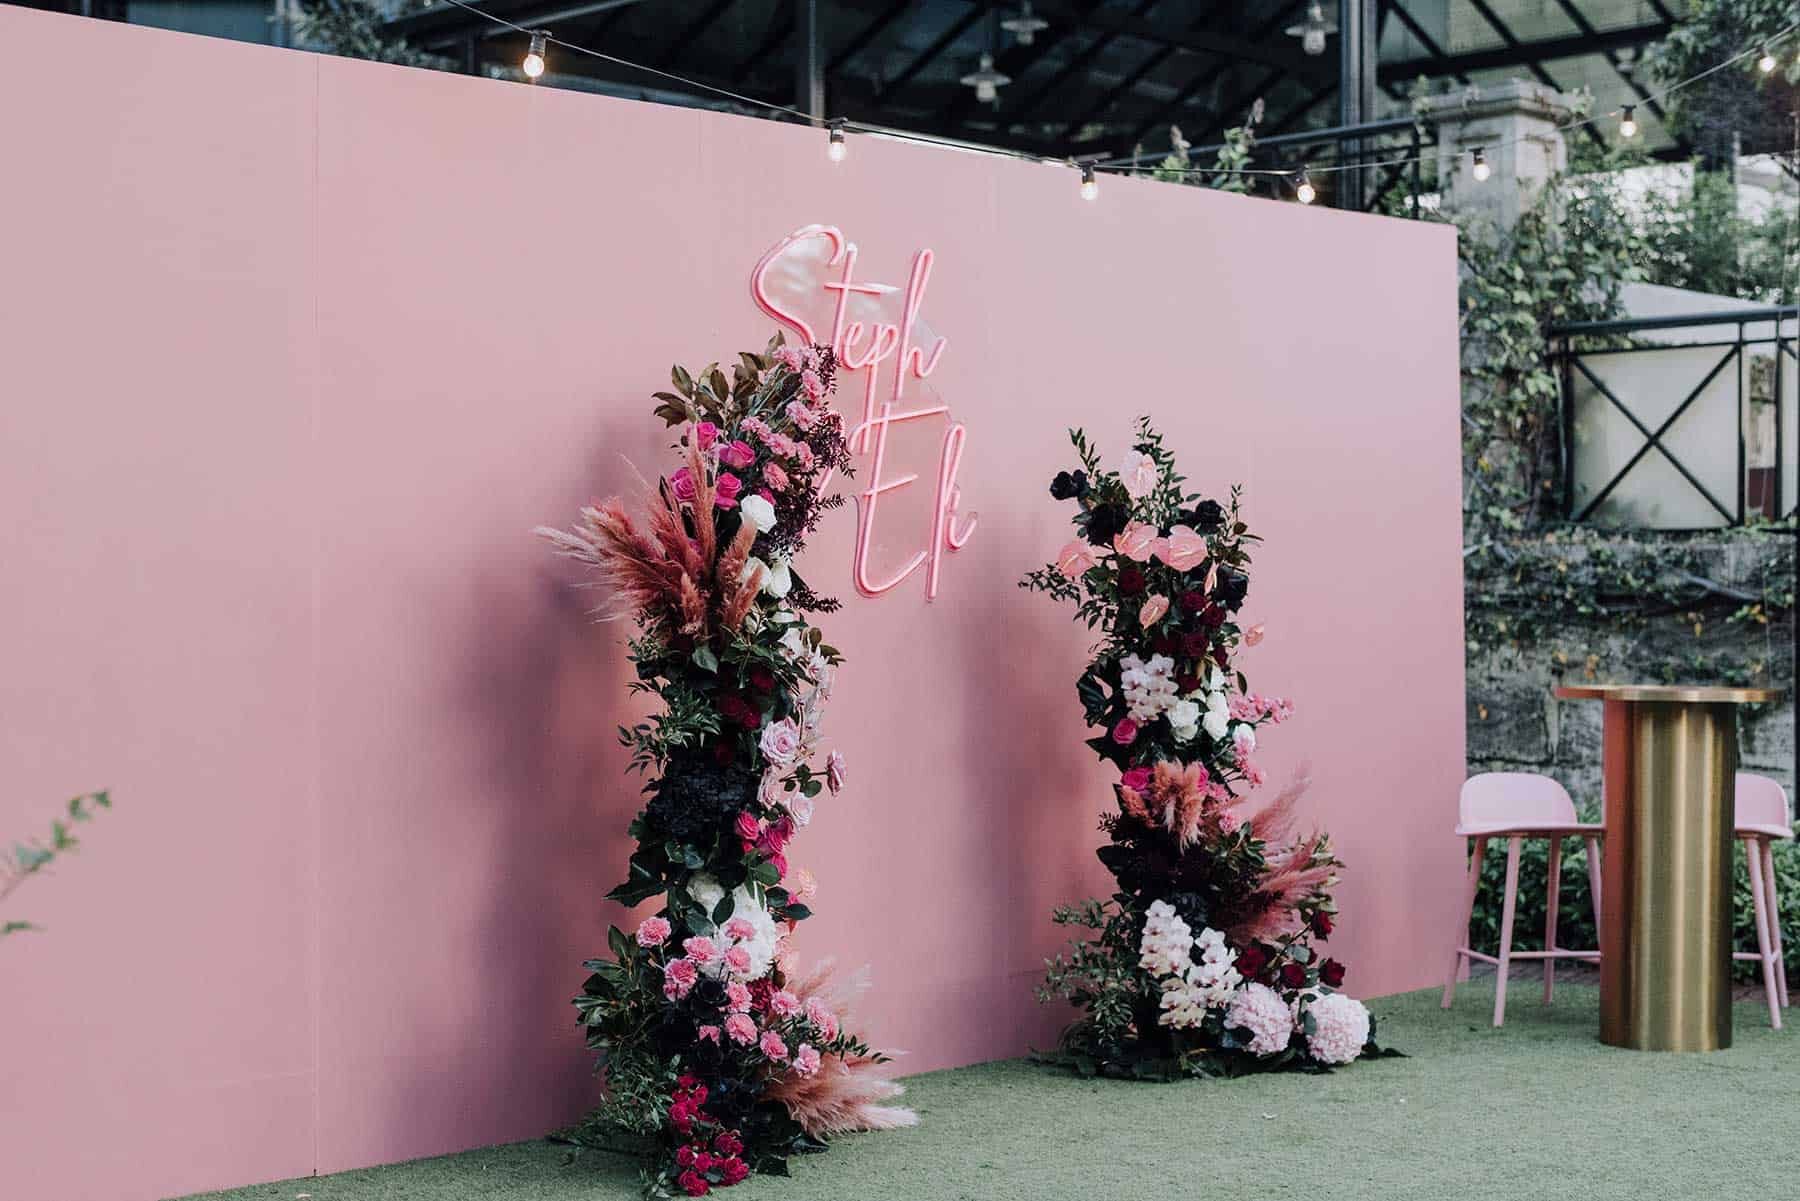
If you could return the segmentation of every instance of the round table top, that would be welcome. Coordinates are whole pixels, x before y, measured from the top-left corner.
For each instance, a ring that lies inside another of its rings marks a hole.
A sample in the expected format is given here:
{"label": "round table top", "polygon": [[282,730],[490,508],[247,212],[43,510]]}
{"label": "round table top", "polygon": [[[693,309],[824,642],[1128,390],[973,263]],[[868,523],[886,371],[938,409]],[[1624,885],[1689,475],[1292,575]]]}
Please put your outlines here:
{"label": "round table top", "polygon": [[1636,702],[1734,703],[1764,703],[1778,701],[1783,693],[1777,689],[1682,685],[1624,684],[1575,685],[1555,688],[1554,695],[1562,699],[1591,699]]}

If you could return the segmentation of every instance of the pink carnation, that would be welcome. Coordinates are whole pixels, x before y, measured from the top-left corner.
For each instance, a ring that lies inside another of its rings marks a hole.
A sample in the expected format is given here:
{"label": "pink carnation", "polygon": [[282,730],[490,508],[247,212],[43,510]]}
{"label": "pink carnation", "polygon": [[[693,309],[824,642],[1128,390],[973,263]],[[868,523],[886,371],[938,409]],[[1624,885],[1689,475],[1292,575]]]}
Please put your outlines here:
{"label": "pink carnation", "polygon": [[744,1012],[750,1009],[752,1001],[752,995],[748,987],[742,983],[734,981],[726,985],[727,1008],[734,1012]]}
{"label": "pink carnation", "polygon": [[654,916],[642,920],[636,932],[636,940],[641,947],[650,948],[662,945],[669,937],[672,931],[670,923],[662,917]]}
{"label": "pink carnation", "polygon": [[685,997],[697,980],[698,972],[695,963],[685,959],[675,959],[665,965],[665,972],[664,993],[674,999]]}
{"label": "pink carnation", "polygon": [[811,470],[815,461],[815,455],[810,445],[805,442],[799,442],[793,446],[793,456],[803,470]]}
{"label": "pink carnation", "polygon": [[716,1025],[703,1025],[698,1027],[696,1033],[698,1038],[703,1041],[708,1041],[716,1045],[720,1043],[721,1029]]}
{"label": "pink carnation", "polygon": [[753,436],[762,441],[767,441],[771,432],[768,426],[758,418],[750,417],[740,423],[740,431],[749,436]]}
{"label": "pink carnation", "polygon": [[809,1077],[815,1074],[820,1066],[821,1058],[819,1051],[815,1048],[808,1044],[802,1044],[798,1049],[795,1055],[793,1064],[794,1072],[803,1077]]}
{"label": "pink carnation", "polygon": [[1294,1027],[1294,1018],[1287,1005],[1275,990],[1264,984],[1252,983],[1234,995],[1225,1017],[1225,1027],[1244,1030],[1253,1036],[1245,1048],[1255,1055],[1273,1055],[1287,1049]]}
{"label": "pink carnation", "polygon": [[735,945],[724,952],[724,961],[728,968],[735,973],[742,974],[747,973],[751,966],[751,957],[749,952],[743,945]]}
{"label": "pink carnation", "polygon": [[745,1013],[732,1013],[725,1019],[724,1026],[725,1033],[732,1041],[741,1045],[748,1045],[756,1039],[756,1029],[754,1021]]}
{"label": "pink carnation", "polygon": [[779,1034],[771,1030],[763,1033],[759,1042],[759,1048],[766,1057],[773,1060],[785,1060],[788,1054],[788,1050],[785,1043]]}
{"label": "pink carnation", "polygon": [[776,362],[792,371],[802,371],[804,362],[800,348],[784,346],[775,351],[773,357]]}
{"label": "pink carnation", "polygon": [[824,1002],[815,996],[808,999],[805,1005],[805,1012],[808,1019],[819,1032],[823,1041],[829,1042],[837,1036],[838,1022],[836,1016]]}
{"label": "pink carnation", "polygon": [[756,933],[756,928],[748,919],[740,916],[734,916],[725,923],[723,931],[726,936],[735,941],[742,941],[754,938]]}
{"label": "pink carnation", "polygon": [[801,375],[801,388],[809,399],[816,400],[823,396],[825,391],[822,380],[814,371],[806,370]]}
{"label": "pink carnation", "polygon": [[786,414],[800,430],[811,430],[818,420],[818,413],[804,403],[797,400],[789,403],[786,409]]}
{"label": "pink carnation", "polygon": [[1306,1007],[1314,1021],[1314,1032],[1308,1036],[1308,1051],[1315,1060],[1328,1064],[1348,1063],[1357,1058],[1370,1036],[1370,1016],[1368,1010],[1359,1002],[1341,993],[1332,993],[1313,998]]}
{"label": "pink carnation", "polygon": [[712,962],[718,956],[718,949],[710,938],[697,936],[686,939],[682,944],[685,955],[694,965],[703,966]]}
{"label": "pink carnation", "polygon": [[799,1014],[802,1010],[801,1002],[795,994],[785,989],[775,992],[771,997],[769,1007],[775,1013],[783,1017],[791,1017]]}
{"label": "pink carnation", "polygon": [[787,489],[790,482],[786,473],[778,464],[771,462],[764,467],[764,478],[769,488],[779,492]]}

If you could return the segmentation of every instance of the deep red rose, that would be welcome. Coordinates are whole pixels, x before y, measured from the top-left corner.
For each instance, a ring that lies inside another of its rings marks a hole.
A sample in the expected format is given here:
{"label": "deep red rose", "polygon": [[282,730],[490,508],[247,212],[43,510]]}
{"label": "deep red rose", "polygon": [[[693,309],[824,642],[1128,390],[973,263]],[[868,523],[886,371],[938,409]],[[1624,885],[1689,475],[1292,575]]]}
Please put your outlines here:
{"label": "deep red rose", "polygon": [[1122,785],[1140,793],[1147,789],[1152,775],[1152,768],[1145,766],[1140,766],[1124,771],[1121,781]]}
{"label": "deep red rose", "polygon": [[1145,577],[1142,571],[1134,567],[1123,568],[1118,574],[1117,585],[1119,593],[1123,596],[1134,596],[1143,592],[1146,585]]}
{"label": "deep red rose", "polygon": [[1200,623],[1209,628],[1215,629],[1222,625],[1226,616],[1225,610],[1217,604],[1210,602],[1205,602],[1198,610]]}
{"label": "deep red rose", "polygon": [[772,691],[775,685],[773,674],[762,668],[755,668],[749,674],[748,678],[750,686],[757,691],[766,693]]}
{"label": "deep red rose", "polygon": [[1164,634],[1152,639],[1151,648],[1154,653],[1167,655],[1172,657],[1178,653],[1180,646],[1179,640],[1171,635]]}
{"label": "deep red rose", "polygon": [[1203,658],[1207,653],[1210,641],[1208,635],[1202,632],[1194,632],[1183,635],[1181,641],[1182,653],[1188,658],[1197,660]]}
{"label": "deep red rose", "polygon": [[1213,651],[1213,658],[1217,665],[1222,670],[1229,670],[1229,662],[1226,649],[1222,644],[1215,647]]}
{"label": "deep red rose", "polygon": [[1341,986],[1346,974],[1346,969],[1344,965],[1334,959],[1327,958],[1321,966],[1320,971],[1321,982],[1327,986],[1337,988]]}
{"label": "deep red rose", "polygon": [[729,742],[719,741],[714,744],[712,754],[716,763],[721,766],[729,766],[734,758],[734,751]]}
{"label": "deep red rose", "polygon": [[685,1169],[692,1167],[695,1162],[695,1151],[691,1145],[684,1145],[677,1150],[676,1157],[677,1165]]}
{"label": "deep red rose", "polygon": [[1303,965],[1293,962],[1288,962],[1281,967],[1280,978],[1283,985],[1296,989],[1304,987],[1307,981],[1306,976],[1306,970]]}
{"label": "deep red rose", "polygon": [[1175,677],[1178,691],[1185,694],[1199,690],[1202,682],[1199,676],[1194,674],[1182,674]]}
{"label": "deep red rose", "polygon": [[741,1140],[733,1131],[722,1131],[714,1141],[715,1150],[726,1157],[737,1156],[744,1148]]}
{"label": "deep red rose", "polygon": [[699,1083],[699,1079],[691,1074],[682,1074],[677,1081],[677,1089],[684,1091],[691,1090]]}
{"label": "deep red rose", "polygon": [[714,1165],[714,1157],[706,1151],[701,1151],[696,1154],[693,1166],[696,1171],[702,1173],[710,1171]]}
{"label": "deep red rose", "polygon": [[734,1185],[746,1179],[749,1173],[749,1169],[742,1159],[733,1157],[724,1161],[719,1165],[723,1185]]}
{"label": "deep red rose", "polygon": [[1236,959],[1236,967],[1241,976],[1247,980],[1254,980],[1261,975],[1268,962],[1267,952],[1258,944],[1252,944],[1239,952]]}
{"label": "deep red rose", "polygon": [[1322,910],[1317,912],[1312,916],[1310,924],[1313,931],[1319,938],[1328,938],[1334,930],[1333,916],[1328,912]]}
{"label": "deep red rose", "polygon": [[677,1180],[678,1185],[687,1196],[705,1196],[710,1190],[710,1185],[704,1178],[690,1169],[680,1174]]}
{"label": "deep red rose", "polygon": [[1182,593],[1177,599],[1177,604],[1185,613],[1197,613],[1207,604],[1206,599],[1203,593],[1191,590]]}
{"label": "deep red rose", "polygon": [[739,724],[743,724],[755,712],[745,699],[737,695],[727,694],[718,699],[717,708],[721,716],[728,720]]}

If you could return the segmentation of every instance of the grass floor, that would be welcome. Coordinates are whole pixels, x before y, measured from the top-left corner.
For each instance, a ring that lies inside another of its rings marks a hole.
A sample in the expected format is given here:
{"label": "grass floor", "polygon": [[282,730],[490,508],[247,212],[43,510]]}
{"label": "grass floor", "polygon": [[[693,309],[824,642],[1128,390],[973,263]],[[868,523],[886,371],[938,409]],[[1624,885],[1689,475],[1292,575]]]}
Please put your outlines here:
{"label": "grass floor", "polygon": [[[1162,1085],[1083,1080],[1023,1060],[913,1076],[906,1097],[922,1116],[917,1129],[840,1139],[827,1154],[797,1159],[791,1180],[755,1178],[726,1194],[734,1201],[1106,1201],[1128,1198],[1448,1199],[1794,1197],[1800,1191],[1800,1029],[1772,1032],[1760,1003],[1738,1004],[1733,1048],[1707,1055],[1637,1054],[1597,1043],[1595,989],[1568,985],[1546,1010],[1534,985],[1514,984],[1505,1029],[1491,1029],[1492,982],[1463,986],[1451,1011],[1440,1011],[1435,990],[1372,1001],[1383,1042],[1409,1053],[1320,1076],[1289,1074]],[[214,1201],[438,1201],[625,1201],[636,1196],[636,1165],[617,1156],[587,1153],[571,1162],[566,1147],[536,1142],[211,1195]]]}

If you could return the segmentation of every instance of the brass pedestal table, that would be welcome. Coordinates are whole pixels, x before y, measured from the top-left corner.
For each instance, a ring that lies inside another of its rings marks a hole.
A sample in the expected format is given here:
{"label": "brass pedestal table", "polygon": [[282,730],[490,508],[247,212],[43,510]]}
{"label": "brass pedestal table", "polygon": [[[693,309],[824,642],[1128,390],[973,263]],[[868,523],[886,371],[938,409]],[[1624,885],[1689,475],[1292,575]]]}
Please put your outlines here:
{"label": "brass pedestal table", "polygon": [[1780,692],[1762,689],[1636,685],[1600,685],[1556,688],[1556,697],[1604,701],[1604,844],[1600,917],[1600,1040],[1607,1044],[1640,1050],[1709,1051],[1731,1046],[1731,955],[1734,778],[1738,762],[1735,705],[1777,700]]}

